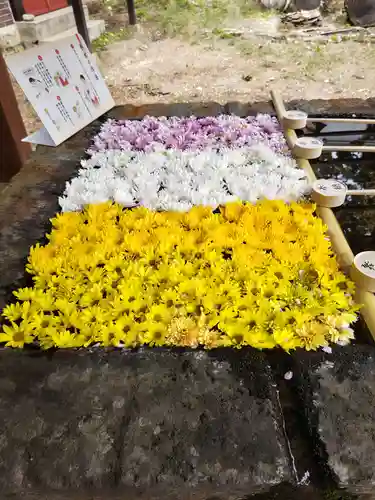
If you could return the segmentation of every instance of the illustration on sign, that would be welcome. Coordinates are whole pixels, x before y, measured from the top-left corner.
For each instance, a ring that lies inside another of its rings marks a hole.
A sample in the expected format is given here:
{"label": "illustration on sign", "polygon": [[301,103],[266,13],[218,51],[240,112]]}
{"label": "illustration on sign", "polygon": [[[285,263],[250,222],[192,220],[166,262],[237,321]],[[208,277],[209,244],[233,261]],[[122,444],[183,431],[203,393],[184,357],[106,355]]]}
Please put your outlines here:
{"label": "illustration on sign", "polygon": [[113,107],[114,102],[92,56],[88,50],[83,39],[77,34],[57,42],[40,46],[9,57],[6,61],[7,65],[42,121],[44,127],[24,140],[26,142],[56,146]]}

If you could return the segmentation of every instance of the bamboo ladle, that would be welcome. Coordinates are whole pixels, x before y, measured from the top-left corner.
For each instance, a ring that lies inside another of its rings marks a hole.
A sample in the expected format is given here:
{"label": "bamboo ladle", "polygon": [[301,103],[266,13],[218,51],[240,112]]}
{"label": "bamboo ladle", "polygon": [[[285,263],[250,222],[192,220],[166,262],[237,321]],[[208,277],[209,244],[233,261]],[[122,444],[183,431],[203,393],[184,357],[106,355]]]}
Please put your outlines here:
{"label": "bamboo ladle", "polygon": [[356,124],[366,124],[368,125],[375,124],[375,119],[346,118],[334,118],[330,117],[324,118],[309,118],[308,114],[303,111],[297,110],[289,110],[284,113],[283,120],[283,124],[285,128],[294,130],[301,129],[305,128],[308,123],[333,123]]}
{"label": "bamboo ladle", "polygon": [[339,151],[350,152],[375,153],[375,147],[371,146],[361,146],[352,145],[344,146],[340,145],[332,146],[325,146],[321,140],[316,138],[310,137],[299,137],[295,142],[293,149],[293,155],[298,158],[309,159],[307,160],[319,158],[323,152],[335,152]]}
{"label": "bamboo ladle", "polygon": [[[315,159],[321,156],[322,152],[346,151],[347,152],[375,152],[375,147],[371,146],[352,145],[344,146],[340,145],[334,146],[325,146],[321,140],[311,137],[302,137],[296,139],[293,151],[293,153],[296,157],[306,159]],[[330,123],[365,124],[375,124],[375,119],[335,118],[309,118],[306,112],[296,110],[289,111],[285,111],[282,119],[284,128],[291,130],[302,129],[309,123],[316,122]]]}
{"label": "bamboo ladle", "polygon": [[346,196],[375,196],[375,189],[349,190],[345,184],[335,179],[318,179],[313,182],[312,187],[311,196],[314,202],[321,206],[331,208],[338,207],[344,204]]}
{"label": "bamboo ladle", "polygon": [[[356,293],[356,301],[363,306],[361,312],[374,339],[375,339],[375,295],[370,292],[375,292],[375,251],[362,252],[354,256],[338,222],[334,214],[330,208],[317,204],[317,212],[327,226],[329,235],[340,265],[345,269],[350,269],[350,274],[353,280],[357,283],[358,287]],[[271,91],[272,100],[280,123],[283,123],[283,118],[286,112],[284,104],[280,95],[275,91]],[[308,160],[300,157],[297,161],[300,167],[304,169],[312,185],[317,180]],[[294,130],[289,129],[284,125],[285,136],[289,146],[293,153],[295,144],[297,138]],[[349,192],[345,190],[345,196]]]}

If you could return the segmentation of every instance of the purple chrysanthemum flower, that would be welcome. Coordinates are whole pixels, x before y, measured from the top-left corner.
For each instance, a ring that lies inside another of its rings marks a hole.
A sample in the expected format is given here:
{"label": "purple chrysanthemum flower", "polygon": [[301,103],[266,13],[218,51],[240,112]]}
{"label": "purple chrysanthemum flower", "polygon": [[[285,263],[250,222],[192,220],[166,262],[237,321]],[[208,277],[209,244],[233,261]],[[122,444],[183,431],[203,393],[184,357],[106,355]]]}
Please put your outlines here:
{"label": "purple chrysanthemum flower", "polygon": [[265,114],[259,114],[255,117],[241,118],[237,116],[225,115],[201,118],[191,117],[186,118],[174,117],[169,118],[163,117],[153,117],[147,116],[141,120],[108,120],[102,127],[100,131],[95,137],[89,153],[111,149],[127,151],[144,151],[149,152],[168,149],[193,150],[232,148],[251,146],[261,143],[268,146],[275,152],[288,154],[288,148],[280,126],[276,118]]}

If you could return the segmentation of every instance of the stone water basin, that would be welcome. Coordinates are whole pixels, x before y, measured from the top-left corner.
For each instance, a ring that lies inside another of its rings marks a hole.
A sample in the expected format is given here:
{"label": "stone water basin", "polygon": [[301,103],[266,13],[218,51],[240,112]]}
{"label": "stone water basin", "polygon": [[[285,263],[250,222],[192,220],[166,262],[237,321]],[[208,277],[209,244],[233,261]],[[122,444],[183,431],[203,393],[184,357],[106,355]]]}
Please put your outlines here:
{"label": "stone water basin", "polygon": [[[333,500],[353,498],[352,493],[359,494],[361,499],[371,499],[375,477],[375,428],[373,410],[375,403],[375,347],[359,336],[359,344],[334,349],[332,353],[268,353],[245,349],[239,352],[227,349],[216,352],[164,349],[142,349],[133,352],[99,349],[52,352],[0,350],[0,423],[2,430],[0,442],[0,497],[60,500],[178,499],[226,500],[250,497],[261,500]],[[90,125],[57,148],[38,147],[27,164],[4,191],[0,200],[0,308],[8,301],[14,288],[25,286],[24,266],[30,246],[43,239],[50,226],[49,220],[58,209],[57,196],[63,191],[65,182],[73,176],[85,150],[105,117],[140,119],[144,115],[214,115],[222,113],[251,114],[273,112],[269,102],[252,104],[231,103],[224,106],[214,103],[116,107],[106,116]],[[370,199],[349,201],[336,212],[354,252],[374,248],[375,203]],[[374,155],[359,157],[341,153],[323,157],[312,163],[316,174],[323,177],[342,176],[355,187],[375,187]],[[312,115],[350,114],[375,115],[375,101],[315,101],[291,103],[286,107],[303,109]],[[323,128],[314,132],[328,141],[374,140],[374,132],[364,129],[352,131]],[[290,381],[284,378],[285,372],[293,372]]]}

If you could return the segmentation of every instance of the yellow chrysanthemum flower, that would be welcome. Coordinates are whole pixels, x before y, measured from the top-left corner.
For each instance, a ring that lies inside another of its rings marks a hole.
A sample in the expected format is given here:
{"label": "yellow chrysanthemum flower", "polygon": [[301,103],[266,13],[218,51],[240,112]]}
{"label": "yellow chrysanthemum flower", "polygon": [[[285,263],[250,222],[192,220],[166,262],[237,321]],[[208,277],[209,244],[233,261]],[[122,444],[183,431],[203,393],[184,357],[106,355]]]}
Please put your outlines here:
{"label": "yellow chrysanthemum flower", "polygon": [[62,329],[63,330],[51,332],[51,339],[54,346],[61,348],[74,348],[78,347],[82,345],[81,340],[77,335],[70,332]]}
{"label": "yellow chrysanthemum flower", "polygon": [[2,313],[3,323],[0,341],[11,347],[20,347],[37,339],[42,348],[87,346],[91,344],[132,347],[142,344],[216,347],[249,345],[263,350],[279,346],[288,351],[297,347],[312,349],[334,342],[346,343],[353,335],[350,325],[356,318],[357,307],[353,301],[354,286],[338,268],[323,222],[314,215],[315,206],[307,204],[265,200],[255,205],[238,202],[221,207],[220,213],[212,213],[208,207],[196,207],[186,213],[155,213],[141,207],[129,211],[111,202],[86,207],[83,212],[60,214],[52,222],[53,227],[47,246],[36,245],[31,249],[26,270],[33,275],[34,287],[16,290],[17,303],[6,306]]}
{"label": "yellow chrysanthemum flower", "polygon": [[4,342],[6,347],[24,347],[24,345],[33,342],[34,337],[28,326],[26,322],[21,322],[19,325],[11,321],[11,326],[3,325],[2,330],[0,333],[0,342]]}
{"label": "yellow chrysanthemum flower", "polygon": [[16,321],[22,318],[24,319],[27,317],[30,310],[30,305],[31,305],[30,301],[25,301],[21,303],[10,304],[6,306],[3,310],[2,315],[8,320],[12,322]]}

